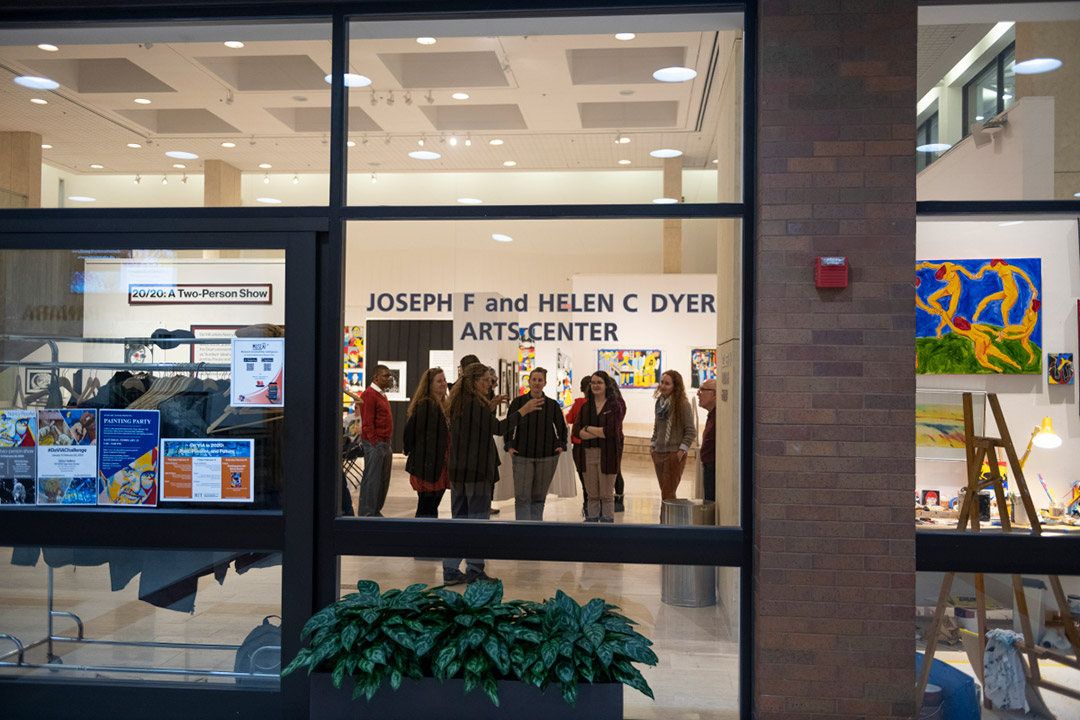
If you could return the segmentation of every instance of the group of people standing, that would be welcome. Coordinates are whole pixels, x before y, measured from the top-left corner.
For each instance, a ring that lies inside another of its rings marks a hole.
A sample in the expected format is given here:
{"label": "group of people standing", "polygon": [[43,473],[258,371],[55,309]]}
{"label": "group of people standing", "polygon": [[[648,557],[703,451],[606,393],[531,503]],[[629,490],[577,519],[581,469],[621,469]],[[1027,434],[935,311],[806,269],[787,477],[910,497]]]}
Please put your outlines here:
{"label": "group of people standing", "polygon": [[[584,493],[585,522],[613,522],[616,509],[616,482],[619,477],[624,444],[623,423],[627,408],[616,380],[601,370],[581,380],[582,398],[576,400],[565,419],[557,402],[544,394],[548,372],[538,367],[529,375],[529,392],[512,399],[505,419],[498,420],[495,408],[509,398],[494,393],[495,373],[472,355],[462,357],[457,380],[451,387],[442,368],[431,368],[423,373],[409,406],[403,440],[410,483],[418,496],[416,517],[436,518],[445,491],[450,489],[452,518],[488,519],[500,460],[494,436],[501,436],[513,468],[516,520],[543,520],[545,503],[561,454],[567,451],[570,438],[575,464]],[[656,392],[655,420],[650,449],[663,499],[674,498],[695,434],[693,416],[680,373],[671,370],[664,372]],[[388,367],[375,365],[371,385],[362,395],[361,436],[366,466],[359,492],[359,515],[380,517],[389,487],[393,423],[386,392],[393,383]],[[484,571],[484,559],[467,558],[464,573],[460,568],[460,558],[443,560],[443,582],[448,585],[492,580]],[[702,406],[710,412],[706,428],[707,443],[715,422],[715,397],[708,407],[709,380],[697,394]]]}

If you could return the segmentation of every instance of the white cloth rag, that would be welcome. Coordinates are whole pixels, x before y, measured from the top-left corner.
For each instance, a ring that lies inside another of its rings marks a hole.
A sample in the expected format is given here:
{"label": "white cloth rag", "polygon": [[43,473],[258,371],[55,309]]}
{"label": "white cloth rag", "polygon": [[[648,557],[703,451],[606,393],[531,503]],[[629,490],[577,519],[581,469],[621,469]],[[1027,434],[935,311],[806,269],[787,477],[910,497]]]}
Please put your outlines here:
{"label": "white cloth rag", "polygon": [[1029,707],[1025,695],[1026,681],[1020,656],[1016,646],[1024,642],[1024,636],[1011,630],[994,629],[987,632],[987,643],[984,655],[984,694],[997,707],[1003,709],[1014,709],[1028,711]]}

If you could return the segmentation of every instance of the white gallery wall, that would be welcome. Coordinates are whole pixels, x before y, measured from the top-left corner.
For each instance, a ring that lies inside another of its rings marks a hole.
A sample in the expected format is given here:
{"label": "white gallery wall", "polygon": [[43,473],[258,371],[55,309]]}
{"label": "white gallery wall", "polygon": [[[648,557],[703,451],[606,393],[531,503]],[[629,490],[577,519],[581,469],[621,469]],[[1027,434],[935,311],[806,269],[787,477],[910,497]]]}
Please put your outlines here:
{"label": "white gallery wall", "polygon": [[[1059,500],[1080,476],[1080,412],[1077,401],[1077,385],[1049,385],[1046,373],[1046,353],[1071,352],[1077,361],[1078,327],[1077,305],[1080,294],[1080,240],[1077,219],[1035,221],[919,221],[917,229],[917,260],[1004,258],[1040,258],[1042,262],[1042,331],[1043,375],[917,375],[917,389],[971,390],[998,393],[1006,423],[1018,452],[1021,456],[1034,428],[1046,415],[1052,419],[1054,430],[1063,440],[1062,446],[1053,450],[1034,448],[1024,468],[1036,507],[1047,507],[1049,500],[1037,481],[1040,473]],[[917,461],[917,488],[941,490],[944,497],[953,497],[966,482],[964,462]],[[988,408],[985,434],[996,435],[996,428]]]}

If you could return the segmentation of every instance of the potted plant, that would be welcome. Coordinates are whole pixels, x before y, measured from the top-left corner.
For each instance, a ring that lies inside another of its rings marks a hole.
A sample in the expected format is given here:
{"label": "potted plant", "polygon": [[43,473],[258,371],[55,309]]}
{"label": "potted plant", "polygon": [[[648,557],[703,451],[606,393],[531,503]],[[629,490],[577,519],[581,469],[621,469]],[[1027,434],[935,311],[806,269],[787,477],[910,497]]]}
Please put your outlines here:
{"label": "potted plant", "polygon": [[[414,717],[416,713],[453,709],[452,716],[486,717],[498,715],[498,707],[517,717],[622,717],[622,683],[653,698],[652,690],[633,663],[657,664],[650,641],[632,628],[635,623],[599,597],[581,606],[562,591],[544,602],[504,601],[502,582],[475,582],[462,594],[447,589],[417,584],[383,593],[375,582],[359,581],[357,591],[317,612],[305,625],[302,635],[311,641],[282,672],[283,676],[305,666],[314,677],[312,684],[312,716],[319,719],[365,715],[382,718]],[[366,696],[368,703],[352,703],[341,689],[352,685],[351,700]],[[410,682],[407,693],[393,693]],[[554,685],[559,692],[544,692]]]}

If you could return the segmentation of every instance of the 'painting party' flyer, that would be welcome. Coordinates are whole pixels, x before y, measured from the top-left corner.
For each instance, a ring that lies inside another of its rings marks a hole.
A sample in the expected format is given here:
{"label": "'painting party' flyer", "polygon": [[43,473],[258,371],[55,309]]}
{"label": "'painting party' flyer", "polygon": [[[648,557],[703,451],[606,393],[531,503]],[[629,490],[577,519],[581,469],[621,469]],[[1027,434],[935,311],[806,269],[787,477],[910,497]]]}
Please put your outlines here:
{"label": "'painting party' flyer", "polygon": [[102,505],[135,506],[155,506],[158,500],[157,483],[159,428],[160,420],[158,410],[102,410],[100,414],[98,503]]}

